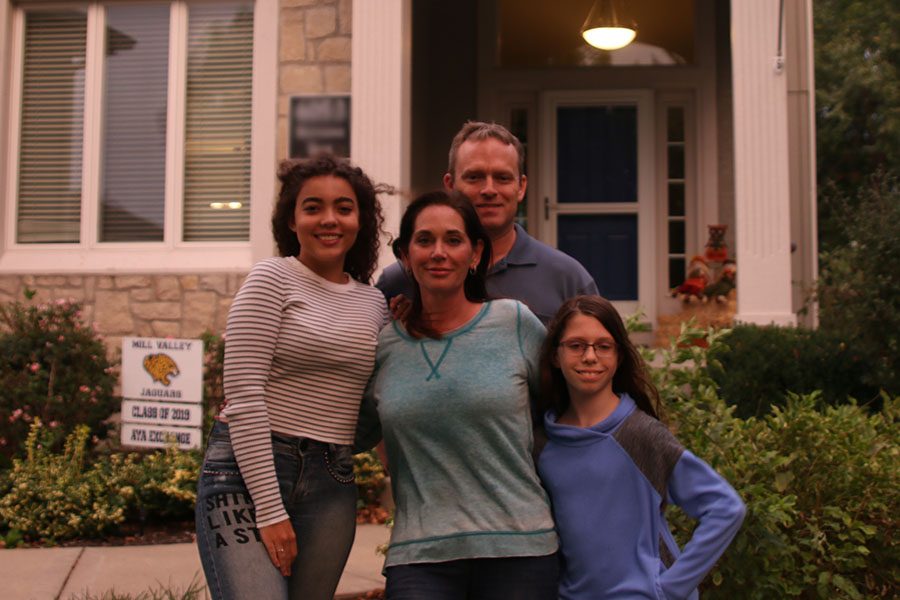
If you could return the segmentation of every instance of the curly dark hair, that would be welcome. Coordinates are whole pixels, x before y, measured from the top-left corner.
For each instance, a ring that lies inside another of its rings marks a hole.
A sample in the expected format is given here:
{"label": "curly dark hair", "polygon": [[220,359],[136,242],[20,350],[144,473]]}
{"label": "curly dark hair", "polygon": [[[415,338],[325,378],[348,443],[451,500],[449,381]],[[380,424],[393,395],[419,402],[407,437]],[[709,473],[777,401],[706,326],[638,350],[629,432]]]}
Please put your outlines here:
{"label": "curly dark hair", "polygon": [[571,400],[565,378],[553,359],[567,324],[573,315],[580,314],[596,318],[611,335],[616,344],[618,365],[612,381],[613,392],[617,394],[627,393],[641,410],[654,418],[661,419],[659,394],[649,377],[645,363],[630,339],[622,319],[612,303],[598,295],[580,295],[567,300],[559,309],[548,326],[540,357],[540,374],[542,391],[539,401],[541,412],[551,409],[558,415],[562,415],[568,408]]}
{"label": "curly dark hair", "polygon": [[[469,241],[474,247],[480,239],[483,244],[482,255],[474,273],[468,273],[463,283],[465,296],[471,302],[482,302],[489,299],[486,289],[487,272],[490,265],[492,248],[490,239],[470,201],[460,192],[448,192],[444,190],[436,190],[418,196],[407,208],[401,220],[399,234],[392,244],[393,253],[399,259],[407,254],[415,229],[416,218],[424,209],[434,206],[446,206],[457,212],[462,218]],[[423,322],[421,297],[418,283],[414,277],[410,277],[413,283],[412,306],[405,321],[406,328],[413,337],[425,336],[436,339],[441,337],[439,333]]]}
{"label": "curly dark hair", "polygon": [[384,218],[377,195],[381,193],[393,193],[392,187],[374,184],[363,171],[346,160],[329,154],[321,154],[309,159],[282,161],[277,174],[282,184],[272,217],[272,230],[280,256],[299,256],[300,245],[295,232],[290,227],[293,220],[298,196],[303,185],[311,178],[319,176],[335,176],[347,181],[355,192],[359,213],[359,230],[355,242],[345,257],[344,270],[353,278],[363,283],[370,283],[379,258],[380,242]]}

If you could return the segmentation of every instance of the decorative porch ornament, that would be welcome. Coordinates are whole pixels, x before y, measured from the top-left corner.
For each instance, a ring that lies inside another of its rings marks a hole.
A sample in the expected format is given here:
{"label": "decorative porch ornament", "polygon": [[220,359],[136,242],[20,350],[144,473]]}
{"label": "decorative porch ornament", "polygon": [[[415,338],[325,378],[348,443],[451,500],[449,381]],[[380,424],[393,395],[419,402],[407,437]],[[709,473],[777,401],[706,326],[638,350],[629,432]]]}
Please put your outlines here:
{"label": "decorative porch ornament", "polygon": [[704,297],[713,299],[718,303],[723,304],[727,302],[729,294],[736,288],[736,262],[732,259],[726,259],[724,262],[716,280],[705,288],[704,293]]}
{"label": "decorative porch ornament", "polygon": [[714,262],[724,262],[728,257],[728,249],[724,239],[727,229],[727,225],[720,224],[708,225],[709,236],[708,241],[705,247],[705,257],[707,261]]}
{"label": "decorative porch ornament", "polygon": [[671,295],[687,303],[705,302],[707,298],[704,293],[711,279],[711,273],[706,260],[701,256],[695,255],[691,260],[688,266],[686,277],[683,283],[672,290]]}
{"label": "decorative porch ornament", "polygon": [[637,27],[634,21],[622,17],[617,9],[618,0],[595,0],[581,29],[581,34],[587,43],[596,48],[609,51],[625,47],[635,39]]}

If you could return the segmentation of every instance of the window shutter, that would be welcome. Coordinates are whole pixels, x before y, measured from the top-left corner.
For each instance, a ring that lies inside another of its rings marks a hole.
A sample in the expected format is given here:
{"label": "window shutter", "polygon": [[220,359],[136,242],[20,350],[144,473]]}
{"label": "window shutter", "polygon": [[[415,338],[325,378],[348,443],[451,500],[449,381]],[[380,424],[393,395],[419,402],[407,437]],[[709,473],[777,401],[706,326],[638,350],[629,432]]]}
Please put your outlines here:
{"label": "window shutter", "polygon": [[249,238],[251,106],[253,37],[253,5],[242,3],[189,5],[187,87],[186,100],[183,240],[188,241],[245,241]]}
{"label": "window shutter", "polygon": [[169,5],[138,4],[134,5],[110,5],[107,10],[106,43],[106,75],[104,117],[103,171],[100,204],[100,242],[162,241],[164,233],[168,57],[169,49]]}
{"label": "window shutter", "polygon": [[25,15],[24,61],[19,161],[17,239],[18,243],[78,243],[80,237],[85,75],[87,16],[84,10],[73,9],[50,11],[28,11]]}

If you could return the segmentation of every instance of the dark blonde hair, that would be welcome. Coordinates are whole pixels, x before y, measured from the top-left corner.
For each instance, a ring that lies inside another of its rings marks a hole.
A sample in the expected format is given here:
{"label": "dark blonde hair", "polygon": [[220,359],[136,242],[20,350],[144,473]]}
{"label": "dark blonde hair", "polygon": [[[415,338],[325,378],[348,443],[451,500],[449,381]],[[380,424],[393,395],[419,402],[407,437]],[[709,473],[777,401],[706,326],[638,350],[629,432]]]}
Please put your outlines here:
{"label": "dark blonde hair", "polygon": [[359,230],[355,241],[344,259],[344,271],[359,282],[369,283],[378,261],[383,220],[383,214],[376,194],[393,192],[389,186],[375,185],[363,171],[346,160],[329,154],[322,154],[309,159],[283,161],[278,172],[281,187],[272,218],[272,230],[280,256],[297,256],[300,252],[300,245],[296,234],[290,227],[294,216],[297,199],[301,189],[309,179],[320,176],[332,176],[341,178],[348,182],[356,196],[359,215]]}
{"label": "dark blonde hair", "polygon": [[561,306],[550,323],[540,356],[540,371],[542,391],[539,403],[542,412],[550,408],[558,415],[562,415],[568,408],[571,402],[567,384],[560,368],[554,364],[554,357],[568,322],[576,313],[595,318],[611,334],[616,345],[617,367],[612,383],[613,392],[617,394],[627,393],[641,410],[655,418],[660,419],[660,401],[658,392],[648,376],[646,365],[629,337],[624,324],[617,310],[607,299],[596,295],[581,295],[570,299]]}
{"label": "dark blonde hair", "polygon": [[518,176],[521,181],[525,168],[525,150],[520,140],[505,127],[499,124],[491,122],[467,121],[453,139],[450,147],[448,161],[448,173],[454,178],[459,147],[466,141],[482,141],[490,138],[494,138],[503,143],[514,147],[517,153],[518,161]]}

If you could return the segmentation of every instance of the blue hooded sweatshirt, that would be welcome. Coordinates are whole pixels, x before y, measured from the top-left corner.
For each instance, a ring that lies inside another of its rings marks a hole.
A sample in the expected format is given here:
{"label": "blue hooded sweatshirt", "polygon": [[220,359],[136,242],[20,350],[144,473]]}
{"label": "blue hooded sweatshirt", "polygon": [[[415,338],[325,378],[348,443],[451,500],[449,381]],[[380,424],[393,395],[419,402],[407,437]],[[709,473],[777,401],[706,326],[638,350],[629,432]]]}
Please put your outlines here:
{"label": "blue hooded sweatshirt", "polygon": [[[558,424],[552,410],[543,417],[548,440],[539,458],[538,471],[550,495],[564,559],[564,570],[560,585],[561,600],[638,599],[668,600],[698,598],[697,587],[737,533],[746,509],[734,489],[707,464],[683,448],[663,424],[641,411],[625,393],[611,416],[589,428]],[[671,501],[699,522],[690,541],[680,551],[663,516],[666,503]]]}

